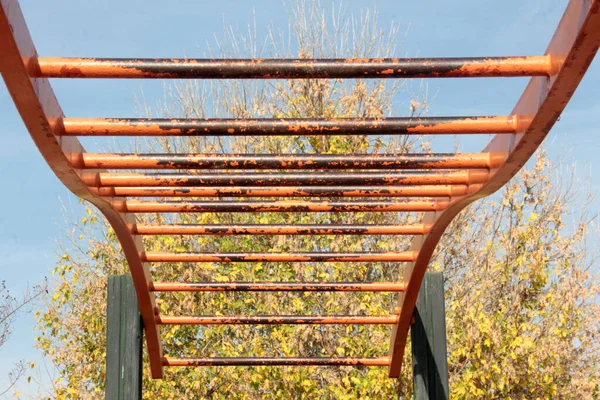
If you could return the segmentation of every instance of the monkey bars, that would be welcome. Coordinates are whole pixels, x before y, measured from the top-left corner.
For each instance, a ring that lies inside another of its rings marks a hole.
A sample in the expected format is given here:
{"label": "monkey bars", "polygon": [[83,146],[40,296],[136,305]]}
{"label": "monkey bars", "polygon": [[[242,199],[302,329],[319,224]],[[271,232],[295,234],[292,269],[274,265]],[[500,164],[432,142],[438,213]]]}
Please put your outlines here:
{"label": "monkey bars", "polygon": [[[72,192],[95,205],[109,220],[124,250],[133,279],[144,324],[152,377],[162,378],[164,366],[271,365],[351,365],[388,367],[390,377],[398,377],[418,292],[433,251],[448,224],[468,204],[499,189],[525,164],[549,132],[575,90],[598,49],[600,38],[600,0],[571,0],[544,56],[517,57],[410,59],[222,59],[218,60],[164,59],[50,58],[38,57],[17,0],[0,0],[0,70],[26,127],[40,151],[57,176]],[[65,118],[47,78],[182,78],[205,79],[283,79],[508,77],[533,77],[510,115],[422,118],[268,119],[157,119]],[[347,154],[343,155],[237,154],[88,154],[77,140],[78,136],[198,136],[267,135],[488,134],[496,134],[486,148],[479,154]],[[176,358],[163,354],[159,326],[165,324],[392,324],[389,355],[372,358]],[[399,292],[399,308],[389,315],[364,316],[342,315],[282,316],[163,316],[155,305],[155,293],[165,291],[342,291]],[[407,263],[401,282],[154,282],[149,267],[153,262],[271,262],[364,262],[387,261]],[[185,253],[145,252],[143,235],[317,235],[413,235],[412,248],[386,253],[218,253]],[[137,223],[135,213],[234,212],[366,212],[423,212],[422,222],[414,225],[150,225]],[[196,197],[217,198],[222,196],[245,198],[277,197],[285,200],[192,200]],[[343,198],[379,198],[383,200],[343,200]],[[177,170],[178,172],[143,172],[149,170]],[[339,202],[320,198],[339,197]],[[310,200],[292,200],[296,197],[314,198]],[[227,170],[215,174],[211,169]],[[123,169],[141,172],[118,172]],[[168,200],[174,197],[191,200]]]}

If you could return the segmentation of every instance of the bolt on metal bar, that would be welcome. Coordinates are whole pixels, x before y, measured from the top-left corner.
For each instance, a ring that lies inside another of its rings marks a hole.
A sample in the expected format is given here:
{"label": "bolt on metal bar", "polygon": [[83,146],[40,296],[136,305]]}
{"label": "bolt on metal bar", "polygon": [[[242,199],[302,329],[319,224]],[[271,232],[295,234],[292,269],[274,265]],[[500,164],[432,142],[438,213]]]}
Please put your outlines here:
{"label": "bolt on metal bar", "polygon": [[157,252],[145,252],[140,255],[143,261],[148,262],[263,262],[407,262],[414,261],[419,253],[415,251],[405,251],[403,252],[369,253],[306,252],[290,253],[251,253],[245,252],[231,253],[187,252],[189,253]]}
{"label": "bolt on metal bar", "polygon": [[342,358],[309,358],[289,357],[285,358],[247,357],[231,357],[226,358],[222,357],[206,358],[187,358],[163,357],[163,366],[182,367],[211,366],[389,366],[390,361],[389,357],[365,358],[344,357]]}
{"label": "bolt on metal bar", "polygon": [[365,282],[199,282],[195,283],[179,282],[153,282],[150,287],[150,291],[161,292],[260,292],[371,292],[400,292],[404,291],[406,286],[404,283],[390,282],[373,282],[369,283]]}
{"label": "bolt on metal bar", "polygon": [[259,316],[156,316],[155,320],[158,325],[255,325],[281,325],[285,324],[296,325],[302,324],[319,325],[361,325],[368,324],[376,325],[395,324],[398,320],[398,315],[380,316],[364,316],[344,315],[324,316],[320,315],[312,316],[280,315],[261,315]]}
{"label": "bolt on metal bar", "polygon": [[284,186],[307,185],[327,186],[348,185],[402,185],[471,184],[484,183],[487,179],[490,172],[486,169],[476,169],[474,170],[426,172],[425,171],[385,172],[352,172],[348,173],[326,172],[266,173],[262,172],[186,174],[168,173],[105,173],[85,172],[81,174],[82,180],[90,186],[220,186],[226,185],[247,186]]}
{"label": "bolt on metal bar", "polygon": [[242,187],[238,186],[200,187],[90,187],[90,191],[100,196],[113,197],[449,197],[466,195],[468,191],[467,185],[420,185],[418,186],[387,186],[383,187],[363,186],[344,186],[328,187],[320,186],[298,187]]}
{"label": "bolt on metal bar", "polygon": [[217,59],[99,58],[39,58],[33,72],[34,76],[52,78],[139,78],[212,79],[277,79],[404,78],[478,77],[549,76],[551,69],[551,62],[549,56],[536,56],[516,57],[507,57],[425,58],[370,58],[324,59]]}
{"label": "bolt on metal bar", "polygon": [[452,153],[438,154],[289,154],[145,154],[120,153],[76,153],[70,155],[74,167],[80,169],[242,169],[398,169],[428,169],[489,168],[505,159],[506,154],[474,153],[456,154]]}
{"label": "bolt on metal bar", "polygon": [[241,136],[259,135],[263,136],[276,135],[280,136],[317,135],[364,135],[457,134],[515,134],[518,120],[516,116],[469,116],[465,117],[381,118],[319,118],[285,119],[276,118],[266,119],[144,119],[126,118],[64,118],[56,128],[56,134],[64,136]]}
{"label": "bolt on metal bar", "polygon": [[304,224],[294,225],[274,225],[244,224],[240,225],[232,224],[205,225],[187,224],[158,225],[144,224],[134,224],[131,228],[132,234],[143,235],[422,235],[428,232],[430,225],[421,224],[405,225],[326,225],[320,224],[308,225]]}
{"label": "bolt on metal bar", "polygon": [[320,201],[213,201],[201,202],[161,201],[113,200],[113,206],[117,211],[135,213],[147,213],[162,212],[166,213],[187,212],[357,212],[413,212],[442,210],[448,206],[449,200],[434,200],[384,201],[342,201],[338,202]]}

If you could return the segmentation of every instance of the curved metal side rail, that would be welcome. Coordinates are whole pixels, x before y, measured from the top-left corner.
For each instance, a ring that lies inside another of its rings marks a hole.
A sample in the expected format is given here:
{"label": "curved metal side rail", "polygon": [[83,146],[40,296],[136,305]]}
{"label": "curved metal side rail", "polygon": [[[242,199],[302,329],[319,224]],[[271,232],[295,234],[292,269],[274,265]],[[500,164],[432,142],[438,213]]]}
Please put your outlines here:
{"label": "curved metal side rail", "polygon": [[511,179],[524,165],[535,152],[558,118],[570,99],[594,57],[600,44],[600,0],[571,0],[545,53],[550,56],[552,61],[552,77],[536,77],[532,78],[511,114],[517,118],[518,124],[517,134],[513,137],[496,135],[490,143],[483,151],[507,153],[508,157],[504,165],[492,171],[491,177],[485,184],[472,186],[470,194],[453,198],[449,206],[442,211],[428,213],[422,222],[432,224],[429,234],[414,238],[413,247],[418,252],[418,256],[414,263],[409,264],[405,271],[406,291],[399,295],[400,316],[398,325],[393,330],[389,354],[390,358],[389,377],[399,377],[406,342],[418,293],[430,259],[444,231],[455,216],[471,202],[494,193]]}
{"label": "curved metal side rail", "polygon": [[0,0],[0,71],[16,106],[34,142],[49,165],[65,186],[75,194],[93,204],[104,214],[114,230],[120,242],[129,265],[138,297],[141,313],[144,320],[152,377],[157,378],[163,377],[161,340],[158,327],[154,321],[155,309],[154,294],[149,292],[148,288],[152,280],[149,272],[148,265],[142,262],[139,255],[144,250],[140,237],[131,235],[129,227],[134,221],[133,215],[116,211],[109,202],[91,193],[71,164],[66,154],[83,153],[84,149],[77,138],[57,138],[54,133],[62,129],[62,120],[64,116],[48,80],[44,78],[30,78],[29,71],[35,67],[37,54],[18,3],[14,0]]}

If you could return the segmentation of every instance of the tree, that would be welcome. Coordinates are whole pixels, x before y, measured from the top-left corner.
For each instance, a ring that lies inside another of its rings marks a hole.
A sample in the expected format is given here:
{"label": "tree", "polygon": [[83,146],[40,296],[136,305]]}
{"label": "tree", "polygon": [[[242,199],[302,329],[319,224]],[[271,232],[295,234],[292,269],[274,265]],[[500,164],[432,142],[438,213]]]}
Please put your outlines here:
{"label": "tree", "polygon": [[[0,348],[6,345],[12,335],[14,323],[19,315],[30,311],[31,303],[43,293],[45,292],[46,288],[45,282],[30,289],[25,290],[23,294],[18,298],[12,295],[6,285],[6,281],[0,282]],[[28,369],[27,363],[21,360],[14,367],[9,374],[9,385],[5,388],[0,388],[0,396],[4,396],[11,391],[19,380],[25,375]],[[36,365],[30,362],[28,366],[32,368]]]}
{"label": "tree", "polygon": [[[562,226],[575,199],[549,176],[552,170],[542,152],[535,163],[493,198],[480,201],[461,214],[448,230],[430,266],[446,273],[451,390],[460,397],[567,397],[577,392],[583,397],[596,397],[600,380],[598,365],[598,283],[588,271],[592,261],[581,244],[588,221],[584,219],[572,232]],[[107,276],[129,271],[113,232],[95,211],[88,208],[86,215],[74,224],[74,250],[66,250],[55,270],[56,283],[39,318],[39,346],[62,372],[55,389],[57,398],[96,398],[103,392],[105,352],[105,304]],[[169,100],[159,112],[166,117],[314,117],[385,116],[399,111],[391,106],[403,97],[412,116],[427,112],[427,96],[414,97],[402,83],[379,80],[303,80],[299,81],[176,83],[168,91]],[[411,392],[410,364],[407,360],[400,380],[389,379],[384,368],[261,367],[167,368],[165,381],[144,380],[146,398],[384,398]],[[387,354],[390,327],[237,326],[197,327],[176,326],[162,329],[165,353],[175,356],[333,356],[377,356]],[[211,293],[199,295],[172,293],[159,296],[160,313],[175,315],[212,314],[311,314],[315,313],[388,314],[396,304],[396,295],[364,293]],[[342,263],[165,264],[152,271],[155,280],[231,281],[393,281],[402,277],[402,266],[392,263],[363,263],[350,268]],[[397,28],[393,27],[387,37],[377,25],[377,15],[366,11],[354,25],[333,11],[333,24],[326,23],[326,13],[317,2],[300,1],[292,5],[293,36],[299,57],[383,57],[396,53]],[[238,153],[354,153],[405,152],[429,149],[427,138],[348,136],[313,137],[164,138],[134,145],[163,152],[223,152],[230,149]],[[243,236],[157,237],[145,238],[148,251],[254,251],[270,249],[281,251],[384,251],[408,247],[407,237],[349,236]],[[240,214],[205,213],[192,215],[146,215],[144,223],[304,223],[379,224],[416,222],[418,215],[389,213],[329,214],[322,213]],[[257,43],[226,29],[226,38],[211,55],[227,57],[257,55]],[[293,55],[284,35],[272,28],[266,40],[267,57]],[[143,103],[146,115],[157,112]]]}
{"label": "tree", "polygon": [[579,210],[573,211],[573,206],[579,206],[572,188],[565,188],[557,178],[552,179],[550,163],[543,152],[538,152],[536,164],[522,172],[494,198],[474,204],[453,222],[453,227],[437,251],[432,268],[444,268],[447,280],[449,362],[452,387],[456,395],[483,398],[571,398],[575,393],[577,398],[596,398],[599,394],[598,345],[598,294],[600,289],[596,276],[589,270],[596,265],[595,253],[586,246],[592,218]]}

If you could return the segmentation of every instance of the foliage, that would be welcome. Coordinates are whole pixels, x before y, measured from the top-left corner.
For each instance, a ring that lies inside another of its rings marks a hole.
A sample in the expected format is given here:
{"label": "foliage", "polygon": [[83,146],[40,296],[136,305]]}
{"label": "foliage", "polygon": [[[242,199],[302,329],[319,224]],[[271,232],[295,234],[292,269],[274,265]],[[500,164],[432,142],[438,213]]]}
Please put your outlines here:
{"label": "foliage", "polygon": [[[590,268],[597,265],[586,245],[590,220],[579,211],[571,222],[573,197],[556,179],[552,182],[549,162],[541,152],[532,168],[524,171],[493,199],[475,204],[454,221],[454,227],[439,248],[432,267],[444,269],[447,282],[449,364],[453,393],[458,396],[484,398],[571,398],[574,393],[579,398],[597,398],[600,373],[598,369],[598,300],[599,288],[597,278],[590,273]],[[565,222],[574,228],[565,229]]]}
{"label": "foliage", "polygon": [[[581,398],[598,396],[598,285],[588,270],[592,262],[583,247],[587,224],[583,219],[574,231],[563,228],[573,199],[550,176],[551,169],[542,153],[533,167],[523,172],[494,198],[480,201],[461,214],[444,237],[431,267],[445,271],[451,386],[457,398],[566,398],[577,392]],[[129,271],[113,232],[93,209],[88,209],[84,218],[73,223],[74,235],[54,272],[56,282],[39,317],[39,345],[59,369],[61,377],[54,388],[56,398],[99,398],[103,392],[105,353],[105,309],[107,276]],[[305,81],[177,83],[171,89],[163,115],[189,117],[308,117],[387,116],[403,85],[380,81]],[[411,393],[410,362],[406,362],[401,379],[389,380],[385,368],[263,367],[171,368],[163,381],[144,380],[145,398],[249,398],[384,398]],[[378,356],[387,354],[390,327],[238,326],[216,326],[205,328],[177,326],[161,329],[166,354],[174,356]],[[199,295],[176,293],[159,296],[160,313],[168,315],[218,314],[389,314],[398,301],[394,295],[363,293],[298,294],[294,293],[211,293]],[[403,276],[401,263],[364,263],[353,266],[337,263],[199,263],[189,264],[165,263],[151,269],[155,280],[212,281],[392,281]],[[161,139],[135,145],[164,152],[314,153],[345,153],[410,152],[429,147],[424,138],[350,136],[304,137]],[[292,8],[293,31],[299,56],[384,56],[395,53],[395,27],[387,38],[378,30],[375,14],[365,13],[355,25],[341,23],[345,19],[335,12],[332,24],[326,23],[324,12],[316,2],[297,2]],[[148,251],[350,251],[386,251],[406,248],[409,243],[407,237],[349,236],[246,236],[155,237],[144,239]],[[206,213],[191,215],[146,215],[145,223],[305,223],[374,224],[415,222],[420,215],[389,213],[329,214],[325,213],[237,214]],[[255,55],[256,44],[230,32],[217,51],[223,56]],[[284,37],[272,28],[266,42],[270,57],[293,54]],[[427,99],[407,95],[411,115],[426,112]],[[147,115],[156,112],[146,107]]]}
{"label": "foliage", "polygon": [[[12,295],[6,285],[6,281],[0,282],[0,348],[6,345],[12,335],[14,324],[19,314],[31,312],[31,308],[32,302],[46,291],[46,282],[31,288],[27,288],[19,298]],[[0,397],[9,393],[20,379],[25,376],[29,368],[26,362],[22,360],[17,362],[8,375],[9,387],[0,388]],[[29,367],[33,368],[34,363],[29,363]]]}

